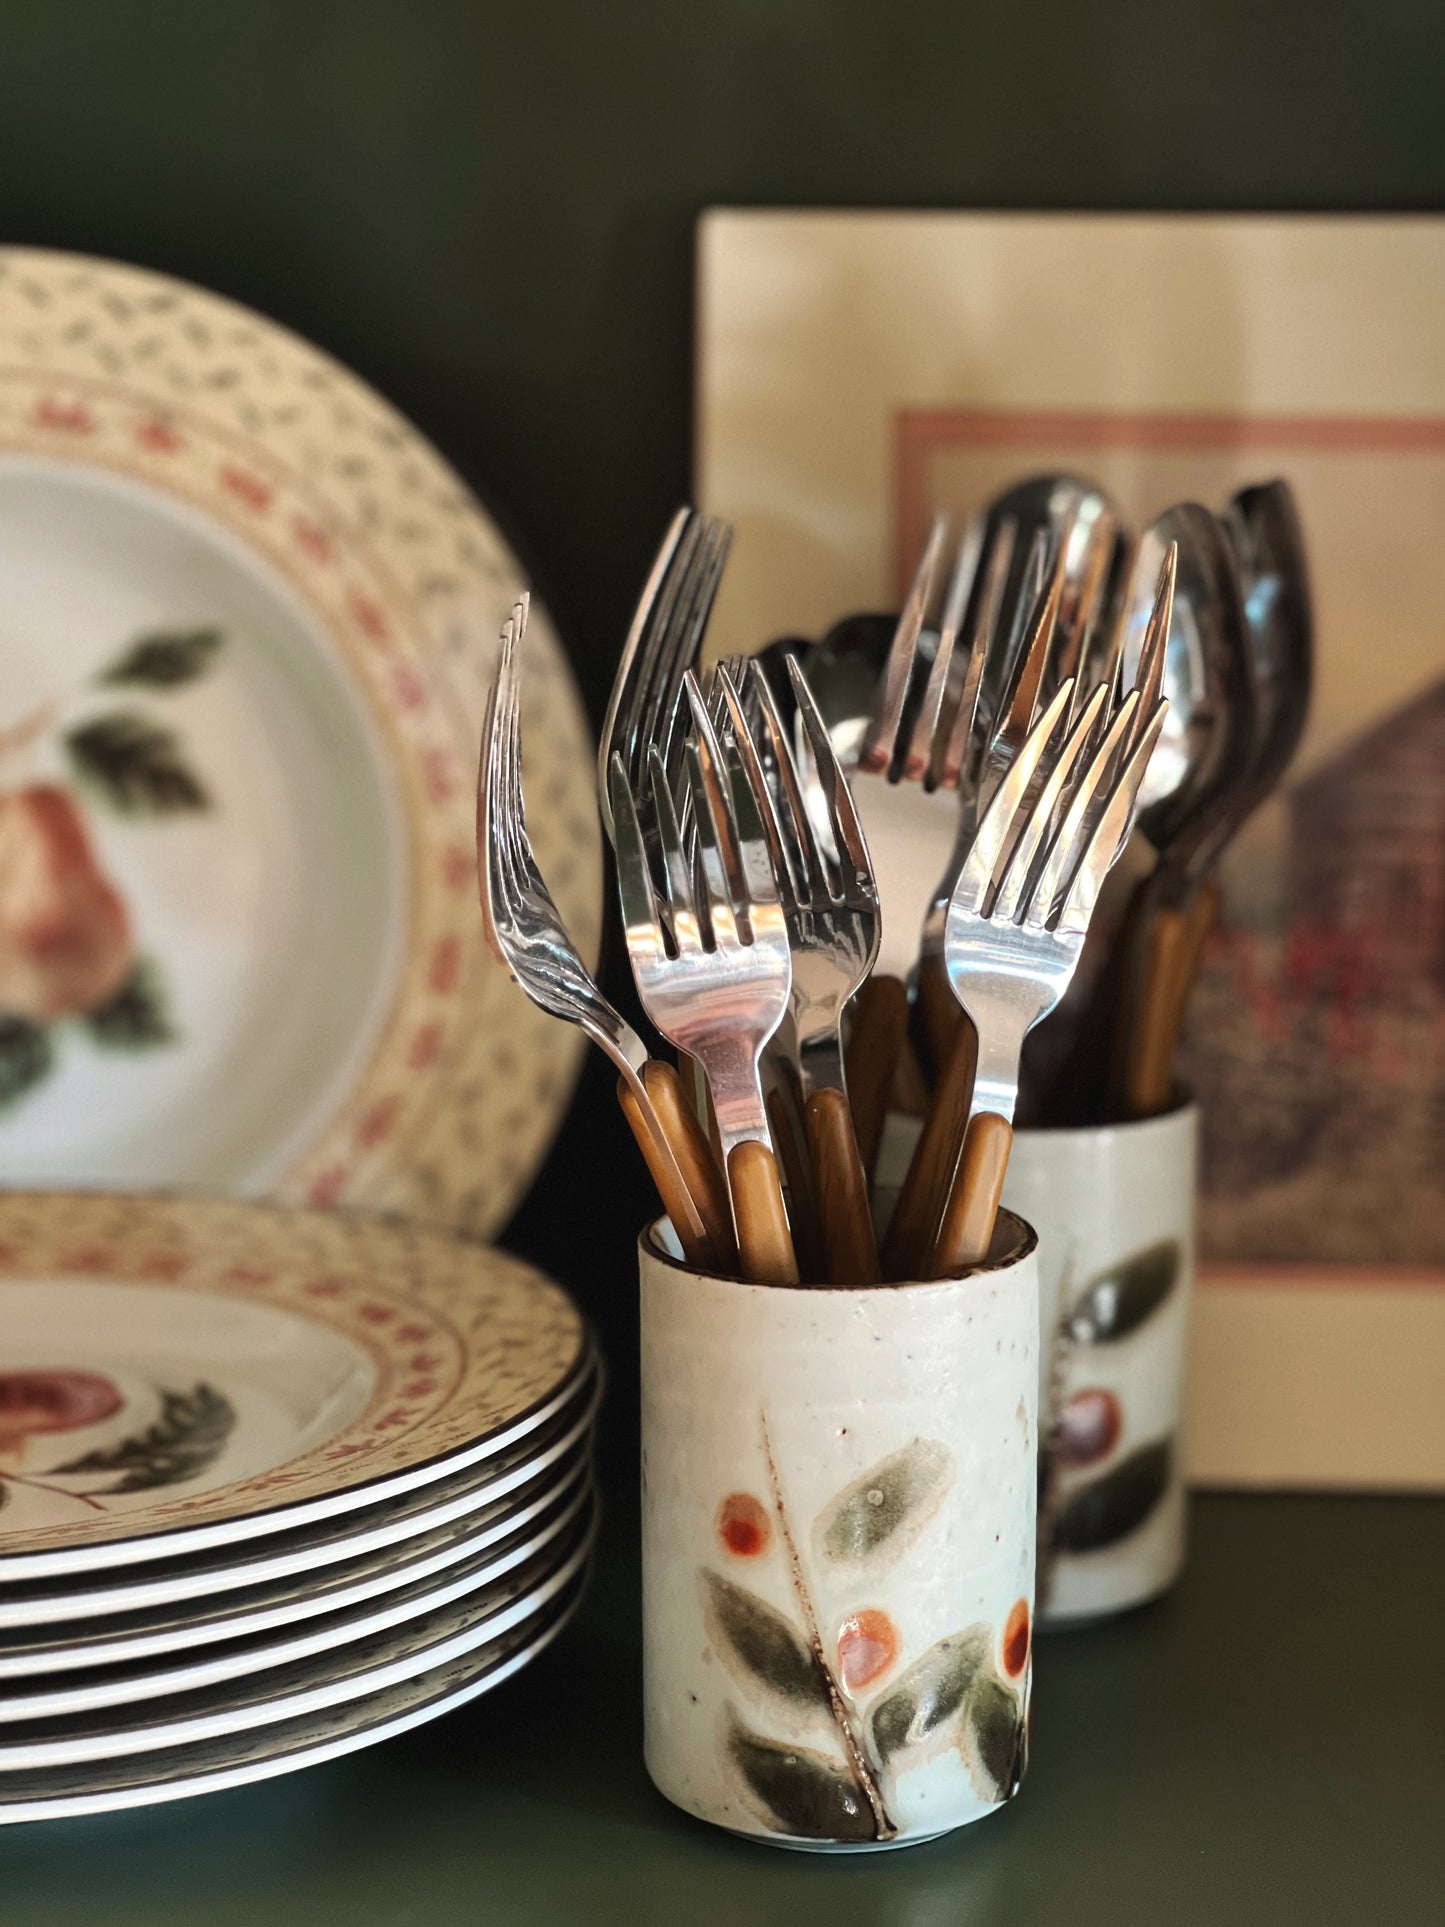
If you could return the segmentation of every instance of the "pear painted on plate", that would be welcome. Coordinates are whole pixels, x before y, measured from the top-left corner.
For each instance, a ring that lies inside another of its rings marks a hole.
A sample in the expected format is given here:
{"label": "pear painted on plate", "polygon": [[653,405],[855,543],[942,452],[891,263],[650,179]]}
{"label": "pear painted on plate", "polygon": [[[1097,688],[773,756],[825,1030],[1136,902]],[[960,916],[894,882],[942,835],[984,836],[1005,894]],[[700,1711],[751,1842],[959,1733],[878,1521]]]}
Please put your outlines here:
{"label": "pear painted on plate", "polygon": [[52,784],[33,784],[0,795],[0,1010],[42,1026],[66,1017],[80,1016],[106,1005],[120,992],[135,967],[136,956],[129,916],[119,895],[102,872],[76,802],[65,790]]}

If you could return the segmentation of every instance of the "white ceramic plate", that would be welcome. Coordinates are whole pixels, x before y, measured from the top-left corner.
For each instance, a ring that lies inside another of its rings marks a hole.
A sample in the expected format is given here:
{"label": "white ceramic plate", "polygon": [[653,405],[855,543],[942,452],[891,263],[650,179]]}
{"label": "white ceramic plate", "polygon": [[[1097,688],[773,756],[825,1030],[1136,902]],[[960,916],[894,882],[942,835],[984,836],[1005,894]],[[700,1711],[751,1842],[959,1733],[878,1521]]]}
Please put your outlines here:
{"label": "white ceramic plate", "polygon": [[91,1713],[31,1720],[5,1728],[0,1744],[0,1801],[7,1795],[9,1775],[91,1764],[223,1739],[338,1707],[382,1689],[409,1681],[464,1657],[532,1618],[579,1577],[591,1553],[595,1521],[560,1563],[541,1555],[477,1597],[455,1600],[406,1625],[382,1631],[312,1657],[155,1702],[151,1708],[122,1706]]}
{"label": "white ceramic plate", "polygon": [[98,1664],[79,1679],[62,1683],[12,1682],[0,1698],[0,1725],[88,1714],[182,1694],[201,1693],[221,1683],[310,1659],[344,1645],[412,1623],[460,1601],[479,1611],[494,1596],[508,1604],[512,1593],[503,1594],[503,1582],[520,1568],[532,1573],[539,1582],[590,1538],[594,1503],[591,1485],[583,1484],[542,1522],[513,1537],[505,1546],[463,1560],[444,1571],[408,1579],[381,1598],[342,1604],[326,1601],[319,1617],[302,1625],[299,1616],[273,1612],[270,1631],[242,1623],[236,1636],[202,1658],[157,1670],[145,1663]]}
{"label": "white ceramic plate", "polygon": [[152,1804],[219,1791],[322,1763],[393,1737],[466,1704],[510,1678],[541,1652],[567,1624],[583,1591],[585,1571],[537,1613],[507,1633],[421,1673],[350,1701],[255,1730],[140,1757],[10,1776],[0,1782],[0,1824],[69,1817]]}
{"label": "white ceramic plate", "polygon": [[496,1556],[558,1515],[591,1477],[590,1441],[584,1441],[526,1488],[406,1538],[388,1537],[356,1554],[350,1541],[323,1550],[336,1554],[331,1564],[309,1564],[256,1584],[249,1568],[214,1575],[203,1567],[194,1577],[192,1590],[117,1611],[132,1589],[121,1587],[75,1596],[82,1610],[69,1609],[64,1595],[28,1601],[31,1612],[46,1612],[46,1618],[22,1619],[0,1630],[0,1691],[15,1681],[106,1665],[149,1661],[213,1643],[290,1626],[319,1615],[363,1604],[428,1575],[445,1575],[465,1560]]}
{"label": "white ceramic plate", "polygon": [[140,1566],[124,1566],[0,1588],[0,1629],[60,1625],[226,1595],[239,1595],[304,1574],[327,1576],[377,1552],[408,1552],[440,1529],[476,1527],[491,1534],[492,1544],[541,1507],[558,1484],[591,1459],[591,1431],[601,1388],[595,1378],[540,1436],[543,1442],[534,1453],[531,1439],[508,1455],[505,1471],[489,1460],[484,1469],[385,1500],[381,1504],[289,1532]]}
{"label": "white ceramic plate", "polygon": [[[487,676],[521,573],[495,528],[433,448],[360,380],[281,328],[214,296],[135,268],[58,254],[0,250],[0,571],[6,675],[0,727],[0,1164],[12,1182],[77,1187],[196,1185],[295,1201],[373,1206],[486,1234],[504,1222],[544,1153],[565,1106],[581,1040],[520,1000],[486,952],[475,902],[473,787]],[[529,827],[553,890],[584,951],[595,946],[600,910],[599,843],[585,718],[544,610],[533,605],[528,675]],[[39,910],[66,941],[39,947],[28,932]]]}
{"label": "white ceramic plate", "polygon": [[591,1347],[579,1313],[559,1288],[516,1261],[475,1244],[344,1215],[284,1211],[253,1205],[75,1194],[14,1194],[0,1198],[0,1489],[7,1551],[0,1559],[0,1584],[189,1553],[336,1516],[459,1473],[502,1452],[561,1410],[587,1367]]}

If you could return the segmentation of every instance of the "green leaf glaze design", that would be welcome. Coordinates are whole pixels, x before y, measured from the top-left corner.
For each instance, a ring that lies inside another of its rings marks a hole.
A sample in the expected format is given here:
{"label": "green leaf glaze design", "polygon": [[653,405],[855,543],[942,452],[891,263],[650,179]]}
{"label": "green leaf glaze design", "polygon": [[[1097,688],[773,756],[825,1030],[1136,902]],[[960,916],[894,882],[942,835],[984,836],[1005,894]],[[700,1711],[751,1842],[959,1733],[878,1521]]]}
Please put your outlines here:
{"label": "green leaf glaze design", "polygon": [[829,1716],[829,1702],[826,1685],[812,1651],[785,1616],[770,1604],[727,1579],[704,1569],[701,1573],[704,1625],[710,1641],[731,1674],[756,1698],[779,1703],[796,1712]]}
{"label": "green leaf glaze design", "polygon": [[936,1441],[916,1439],[857,1478],[822,1511],[814,1525],[814,1541],[820,1556],[828,1563],[855,1568],[867,1566],[877,1570],[892,1564],[913,1544],[937,1510],[953,1481],[954,1467],[949,1448]]}
{"label": "green leaf glaze design", "polygon": [[141,685],[157,689],[168,689],[195,680],[209,670],[224,641],[223,633],[213,626],[191,630],[155,633],[138,638],[96,681],[106,685]]}
{"label": "green leaf glaze design", "polygon": [[134,711],[112,711],[68,733],[64,744],[78,778],[93,793],[123,815],[153,816],[208,809],[210,798],[184,761],[173,733]]}
{"label": "green leaf glaze design", "polygon": [[1180,1245],[1173,1240],[1157,1243],[1129,1257],[1092,1281],[1075,1305],[1064,1328],[1069,1338],[1079,1344],[1114,1343],[1128,1336],[1146,1322],[1171,1294],[1180,1273],[1182,1254]]}
{"label": "green leaf glaze design", "polygon": [[947,1637],[928,1649],[888,1691],[875,1700],[869,1719],[869,1734],[875,1757],[886,1766],[902,1753],[917,1753],[921,1759],[949,1744],[957,1727],[958,1718],[974,1681],[988,1664],[993,1640],[987,1626],[977,1623],[962,1632]]}
{"label": "green leaf glaze design", "polygon": [[1173,1443],[1167,1439],[1142,1448],[1122,1460],[1105,1475],[1074,1493],[1060,1511],[1054,1526],[1053,1544],[1056,1551],[1084,1553],[1113,1545],[1140,1527],[1160,1503],[1168,1486]]}
{"label": "green leaf glaze design", "polygon": [[82,1021],[95,1042],[102,1047],[121,1050],[144,1049],[174,1042],[176,1033],[168,1017],[162,983],[154,964],[142,958],[120,990],[110,1002],[87,1014]]}
{"label": "green leaf glaze design", "polygon": [[181,1483],[199,1475],[218,1458],[235,1425],[235,1410],[223,1395],[202,1382],[190,1394],[162,1392],[162,1415],[152,1426],[112,1447],[100,1448],[50,1471],[48,1476],[120,1473],[118,1481],[102,1490],[112,1493],[125,1493]]}
{"label": "green leaf glaze design", "polygon": [[979,1675],[969,1692],[961,1751],[980,1796],[997,1800],[1008,1799],[1019,1787],[1025,1762],[1025,1727],[1019,1694],[990,1670]]}
{"label": "green leaf glaze design", "polygon": [[49,1076],[54,1060],[53,1045],[47,1028],[15,1015],[0,1012],[0,1110],[13,1103]]}
{"label": "green leaf glaze design", "polygon": [[730,1709],[723,1742],[725,1754],[739,1778],[746,1802],[759,1819],[773,1831],[806,1839],[853,1841],[871,1841],[877,1837],[874,1818],[864,1795],[843,1768],[816,1751],[764,1739],[748,1730]]}

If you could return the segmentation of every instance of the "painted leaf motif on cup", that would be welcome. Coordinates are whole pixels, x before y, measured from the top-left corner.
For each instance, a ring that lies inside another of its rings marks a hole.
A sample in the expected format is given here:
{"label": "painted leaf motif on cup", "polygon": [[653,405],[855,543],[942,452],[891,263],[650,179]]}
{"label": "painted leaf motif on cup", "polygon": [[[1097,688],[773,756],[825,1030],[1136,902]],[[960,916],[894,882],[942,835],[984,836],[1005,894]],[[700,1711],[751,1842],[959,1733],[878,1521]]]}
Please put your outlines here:
{"label": "painted leaf motif on cup", "polygon": [[729,1671],[755,1701],[799,1715],[829,1715],[829,1703],[826,1686],[813,1652],[785,1616],[771,1604],[722,1576],[704,1569],[701,1573],[704,1626],[713,1647]]}
{"label": "painted leaf motif on cup", "polygon": [[1055,1550],[1073,1553],[1085,1553],[1115,1544],[1139,1528],[1160,1504],[1168,1485],[1172,1458],[1172,1443],[1167,1439],[1142,1448],[1122,1460],[1106,1474],[1074,1493],[1060,1511],[1054,1525],[1053,1543]]}
{"label": "painted leaf motif on cup", "polygon": [[970,1689],[961,1744],[962,1755],[980,1796],[996,1800],[1008,1799],[1016,1790],[1023,1775],[1026,1747],[1024,1717],[1019,1693],[990,1670],[979,1675]]}
{"label": "painted leaf motif on cup", "polygon": [[1125,1259],[1090,1282],[1071,1311],[1065,1327],[1068,1337],[1078,1344],[1114,1343],[1126,1338],[1151,1318],[1173,1291],[1181,1269],[1182,1249],[1176,1240],[1159,1242]]}
{"label": "painted leaf motif on cup", "polygon": [[748,1807],[765,1826],[778,1833],[816,1840],[864,1841],[876,1838],[875,1824],[866,1798],[844,1768],[817,1751],[776,1742],[753,1734],[730,1710],[722,1744]]}
{"label": "painted leaf motif on cup", "polygon": [[844,1567],[881,1569],[895,1562],[914,1543],[937,1511],[954,1480],[954,1462],[948,1448],[937,1440],[915,1439],[849,1484],[820,1514],[813,1528],[814,1543],[823,1561]]}
{"label": "painted leaf motif on cup", "polygon": [[925,1652],[884,1695],[875,1700],[868,1721],[873,1754],[886,1765],[905,1753],[913,1756],[915,1764],[952,1743],[970,1689],[988,1663],[993,1641],[989,1628],[981,1623],[943,1639]]}

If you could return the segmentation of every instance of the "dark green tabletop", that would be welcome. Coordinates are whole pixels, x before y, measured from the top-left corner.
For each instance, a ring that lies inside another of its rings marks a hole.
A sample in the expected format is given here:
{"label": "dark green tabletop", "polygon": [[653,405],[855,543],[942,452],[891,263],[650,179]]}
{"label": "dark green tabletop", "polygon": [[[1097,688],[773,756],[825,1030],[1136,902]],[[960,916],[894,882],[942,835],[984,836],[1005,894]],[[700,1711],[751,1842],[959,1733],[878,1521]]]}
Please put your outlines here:
{"label": "dark green tabletop", "polygon": [[344,1923],[582,1921],[766,1923],[1111,1923],[1385,1923],[1395,1927],[1445,1916],[1445,1501],[1203,1497],[1195,1503],[1191,1567],[1171,1599],[1113,1623],[1044,1639],[1038,1647],[1032,1766],[1015,1805],[948,1840],[862,1862],[792,1854],[730,1839],[672,1810],[650,1787],[641,1764],[637,1587],[631,1529],[614,1517],[591,1592],[577,1621],[532,1670],[472,1707],[390,1744],[292,1778],[137,1813],[0,1832],[0,1918],[7,1927]]}

